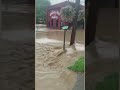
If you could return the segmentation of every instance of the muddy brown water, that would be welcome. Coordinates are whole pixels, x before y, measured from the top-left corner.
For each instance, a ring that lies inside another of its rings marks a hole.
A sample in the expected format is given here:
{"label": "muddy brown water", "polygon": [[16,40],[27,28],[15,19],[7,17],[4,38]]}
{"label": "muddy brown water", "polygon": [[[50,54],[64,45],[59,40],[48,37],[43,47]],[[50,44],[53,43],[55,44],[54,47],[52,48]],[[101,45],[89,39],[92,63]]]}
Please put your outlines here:
{"label": "muddy brown water", "polygon": [[[36,80],[35,78],[36,86],[35,85],[36,89],[37,90],[57,90],[55,89],[60,90],[78,90],[74,89],[76,83],[82,85],[80,86],[84,86],[84,75],[82,74],[80,74],[80,79],[77,78],[77,73],[73,72],[68,70],[67,67],[71,65],[75,62],[75,60],[81,56],[84,56],[84,50],[80,51],[74,50],[70,47],[66,47],[69,53],[63,53],[62,55],[58,56],[56,56],[56,52],[60,50],[62,47],[59,46],[59,47],[54,44],[55,45],[41,44],[36,42],[36,53],[35,68],[36,68],[35,72]],[[83,87],[79,87],[77,84],[76,88],[78,88],[78,89],[79,90],[80,90],[79,88],[82,90],[84,90]],[[80,81],[77,81],[78,80]]]}
{"label": "muddy brown water", "polygon": [[[64,32],[65,31],[61,30],[49,29],[51,30],[43,31],[37,31],[36,34],[36,39],[37,39],[41,38],[46,37],[50,39],[54,39],[58,40],[63,41],[64,37]],[[84,43],[85,41],[85,33],[84,35],[85,31],[83,30],[77,30],[76,35],[76,42],[80,43]],[[71,35],[71,30],[68,30],[66,33],[66,41],[70,41]]]}
{"label": "muddy brown water", "polygon": [[[76,42],[80,44],[79,47],[82,49],[75,50],[67,44],[66,46],[67,52],[57,57],[56,56],[56,52],[60,52],[58,51],[62,49],[62,47],[64,32],[60,30],[55,30],[49,29],[49,32],[48,30],[44,31],[37,31],[36,34],[36,50],[35,69],[36,67],[35,74],[36,77],[35,82],[36,82],[35,86],[36,90],[84,90],[84,74],[81,74],[77,75],[77,73],[73,72],[68,70],[67,67],[73,64],[76,60],[78,58],[81,56],[84,56],[84,30],[81,30],[77,31],[76,36]],[[70,39],[71,31],[67,31],[66,36],[66,43],[68,42],[69,44]],[[55,44],[50,44],[50,43],[54,43]],[[47,41],[44,41],[45,40]],[[43,42],[45,43],[42,43]]]}
{"label": "muddy brown water", "polygon": [[[96,41],[91,43],[86,49],[86,57],[88,61],[86,62],[87,68],[86,68],[87,70],[86,79],[88,83],[86,83],[87,89],[90,90],[95,90],[95,87],[94,87],[97,82],[102,81],[105,76],[110,74],[114,72],[118,72],[118,66],[120,58],[119,55],[119,49],[117,44],[116,46],[116,40],[112,39],[111,40],[112,33],[110,34],[105,34],[103,37],[103,34],[101,32],[105,31],[100,29],[100,31],[97,31],[96,37]],[[40,32],[38,31],[37,35],[36,33],[36,38],[38,39],[42,37],[46,37],[47,36],[49,38],[54,39],[56,38],[58,40],[63,40],[63,33],[62,31],[58,31],[52,32],[52,30],[50,31],[46,34],[46,32]],[[80,85],[84,86],[82,82],[82,84],[80,84],[82,78],[79,78],[79,80],[75,81],[74,86],[72,82],[73,87],[71,88],[74,90],[84,90]],[[76,42],[81,42],[83,41],[84,43],[84,38],[82,33],[80,34],[76,33],[79,34],[76,37]],[[70,40],[71,31],[69,31],[67,32],[66,41],[68,41]],[[70,79],[72,80],[71,81],[73,80],[74,82],[75,77]],[[67,90],[72,90],[70,89],[64,89]],[[78,31],[79,33],[83,31]],[[43,33],[42,35],[39,33]],[[82,77],[80,76],[82,75],[78,76],[78,77]],[[75,76],[72,74],[71,74],[71,75]],[[57,89],[59,90],[61,88]],[[68,81],[67,83],[69,84]],[[110,41],[107,41],[108,40]],[[113,53],[110,53],[111,52]],[[107,69],[104,69],[105,68]]]}

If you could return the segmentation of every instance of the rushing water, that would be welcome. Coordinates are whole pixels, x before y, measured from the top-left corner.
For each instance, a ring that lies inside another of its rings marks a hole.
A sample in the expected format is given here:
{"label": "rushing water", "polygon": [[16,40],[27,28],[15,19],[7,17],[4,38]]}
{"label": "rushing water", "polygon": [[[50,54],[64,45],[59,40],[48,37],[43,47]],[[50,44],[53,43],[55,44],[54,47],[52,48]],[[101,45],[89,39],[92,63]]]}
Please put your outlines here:
{"label": "rushing water", "polygon": [[[63,55],[57,56],[56,57],[57,52],[59,52],[60,51],[62,47],[61,48],[61,43],[60,45],[56,45],[60,43],[54,43],[53,45],[43,44],[45,43],[41,44],[40,42],[36,42],[36,59],[35,64],[36,62],[35,66],[36,70],[36,90],[41,90],[39,89],[48,90],[77,90],[75,89],[74,88],[77,82],[77,84],[85,85],[84,84],[84,75],[79,74],[81,75],[79,76],[83,78],[82,79],[78,79],[77,77],[77,73],[73,72],[68,70],[67,67],[71,65],[75,62],[75,60],[81,56],[84,56],[84,48],[82,44],[81,47],[82,49],[77,48],[77,50],[75,50],[72,48],[66,45],[67,52],[62,54]],[[84,89],[81,86],[82,90]],[[78,86],[77,86],[78,88],[80,87]],[[78,46],[77,44],[76,46]],[[78,80],[80,81],[77,81]]]}
{"label": "rushing water", "polygon": [[60,30],[54,30],[50,29],[49,31],[37,31],[36,34],[36,62],[35,66],[36,70],[36,90],[85,90],[83,89],[85,88],[80,86],[84,86],[84,74],[81,74],[77,75],[77,73],[73,72],[68,70],[67,67],[71,65],[75,62],[75,60],[81,56],[84,56],[84,30],[81,30],[77,31],[76,36],[76,43],[74,48],[70,47],[69,44],[70,39],[71,31],[67,31],[66,38],[66,48],[67,52],[62,54],[63,55],[57,56],[56,56],[62,48],[63,44],[63,40],[64,32]]}
{"label": "rushing water", "polygon": [[[36,39],[39,39],[45,37],[51,39],[53,39],[63,41],[64,37],[64,31],[60,30],[50,29],[51,30],[40,31],[36,31]],[[76,35],[76,42],[84,43],[85,41],[85,37],[84,30],[77,30]],[[66,33],[66,41],[70,41],[71,35],[71,30],[68,30]]]}

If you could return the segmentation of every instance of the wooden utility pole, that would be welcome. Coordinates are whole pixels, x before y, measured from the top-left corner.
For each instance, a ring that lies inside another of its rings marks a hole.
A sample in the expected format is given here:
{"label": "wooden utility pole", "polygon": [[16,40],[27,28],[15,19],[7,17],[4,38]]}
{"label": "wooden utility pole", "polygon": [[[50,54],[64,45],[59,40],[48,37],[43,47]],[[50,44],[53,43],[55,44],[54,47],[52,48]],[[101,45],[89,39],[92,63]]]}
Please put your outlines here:
{"label": "wooden utility pole", "polygon": [[64,39],[63,46],[63,50],[65,50],[65,40],[66,34],[66,30],[64,30]]}
{"label": "wooden utility pole", "polygon": [[75,17],[72,24],[73,24],[71,36],[70,45],[73,45],[75,43],[75,39],[77,26],[77,21],[79,12],[80,4],[80,0],[76,0],[75,6],[75,10],[76,12]]}

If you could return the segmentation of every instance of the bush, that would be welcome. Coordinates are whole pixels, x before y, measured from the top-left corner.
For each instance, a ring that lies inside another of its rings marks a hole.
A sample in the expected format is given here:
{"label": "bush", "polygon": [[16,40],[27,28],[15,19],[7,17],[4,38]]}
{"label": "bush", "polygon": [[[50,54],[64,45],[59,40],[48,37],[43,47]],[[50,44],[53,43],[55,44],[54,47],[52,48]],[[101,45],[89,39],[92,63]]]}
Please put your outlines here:
{"label": "bush", "polygon": [[77,72],[84,72],[85,68],[84,69],[85,64],[84,66],[85,62],[84,57],[80,58],[75,62],[75,64],[67,68],[70,70]]}

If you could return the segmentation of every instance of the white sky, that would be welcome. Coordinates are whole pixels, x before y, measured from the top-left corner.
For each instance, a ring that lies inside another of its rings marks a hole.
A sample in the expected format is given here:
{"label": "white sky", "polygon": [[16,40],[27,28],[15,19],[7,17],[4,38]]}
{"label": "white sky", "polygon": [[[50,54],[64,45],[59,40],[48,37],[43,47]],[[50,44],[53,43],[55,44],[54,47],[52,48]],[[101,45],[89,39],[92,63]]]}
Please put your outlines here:
{"label": "white sky", "polygon": [[[52,5],[55,4],[66,1],[67,1],[69,0],[51,0],[50,1]],[[84,3],[85,0],[80,0],[80,2],[82,5],[86,5]],[[75,0],[71,0],[68,1],[74,2],[75,2]]]}

